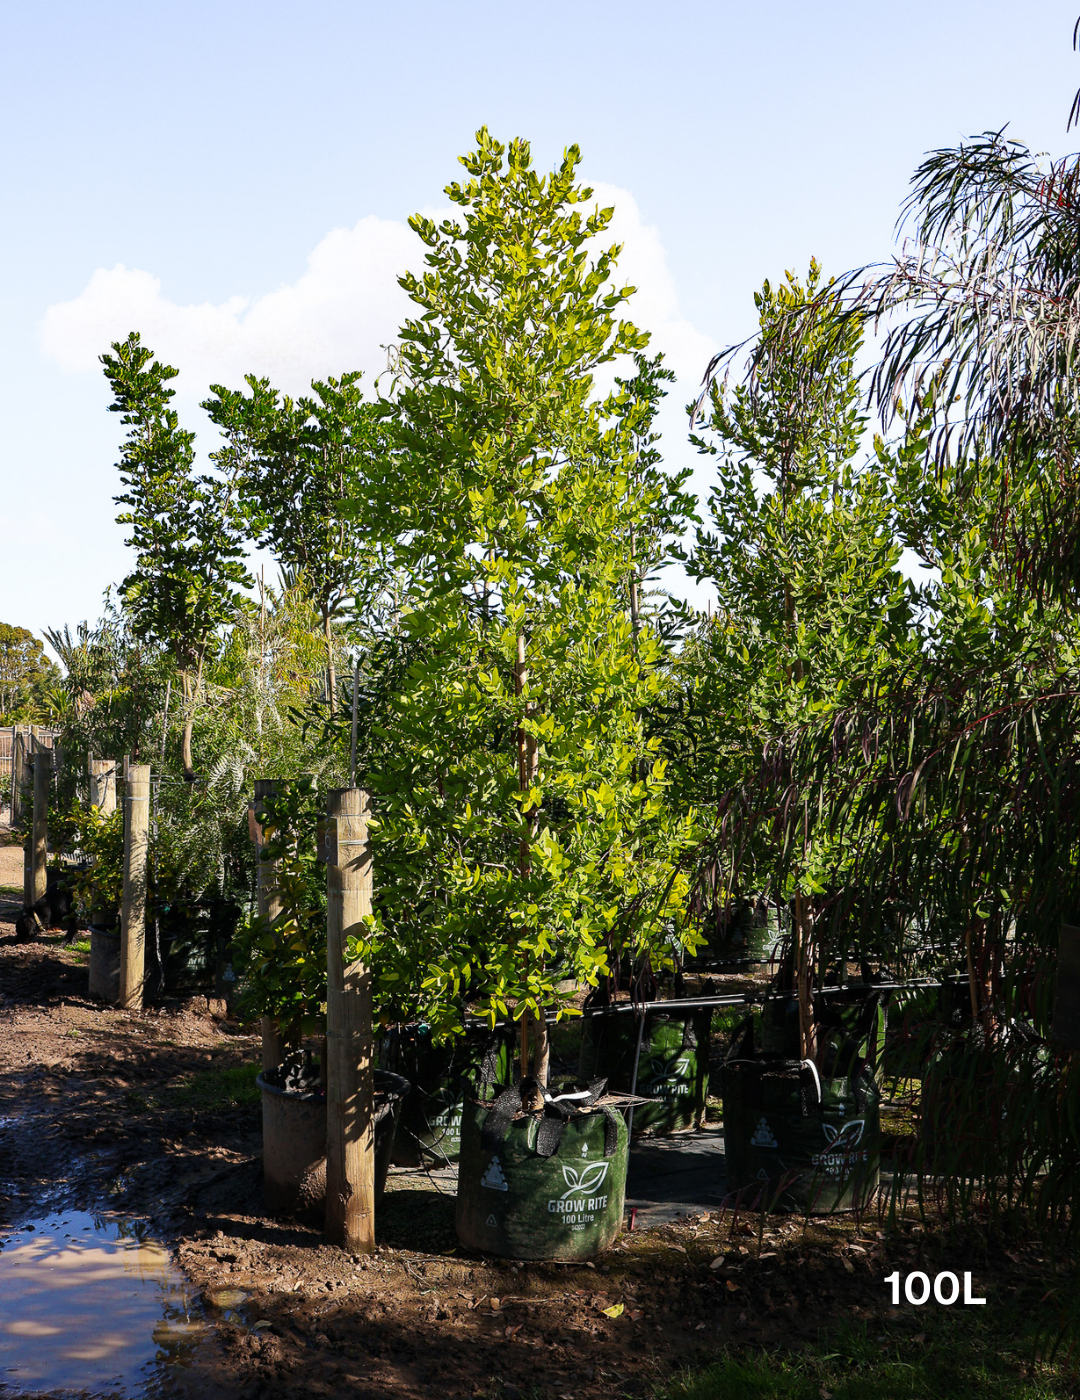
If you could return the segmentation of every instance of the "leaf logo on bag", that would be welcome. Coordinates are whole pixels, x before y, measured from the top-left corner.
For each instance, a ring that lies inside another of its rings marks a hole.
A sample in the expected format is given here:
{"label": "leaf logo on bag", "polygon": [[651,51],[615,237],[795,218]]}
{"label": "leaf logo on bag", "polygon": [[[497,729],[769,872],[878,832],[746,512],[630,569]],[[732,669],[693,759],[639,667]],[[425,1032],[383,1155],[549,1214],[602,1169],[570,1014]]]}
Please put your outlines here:
{"label": "leaf logo on bag", "polygon": [[827,1123],[823,1124],[823,1130],[826,1140],[831,1148],[836,1150],[854,1148],[860,1141],[863,1133],[865,1120],[851,1120],[838,1129]]}
{"label": "leaf logo on bag", "polygon": [[562,1165],[563,1176],[568,1188],[560,1198],[564,1200],[577,1193],[587,1194],[599,1188],[605,1180],[610,1162],[603,1161],[585,1166],[579,1171],[574,1167],[567,1164]]}
{"label": "leaf logo on bag", "polygon": [[654,1057],[650,1059],[651,1077],[652,1081],[663,1080],[679,1077],[683,1077],[688,1073],[690,1061],[689,1057],[680,1054],[666,1060]]}

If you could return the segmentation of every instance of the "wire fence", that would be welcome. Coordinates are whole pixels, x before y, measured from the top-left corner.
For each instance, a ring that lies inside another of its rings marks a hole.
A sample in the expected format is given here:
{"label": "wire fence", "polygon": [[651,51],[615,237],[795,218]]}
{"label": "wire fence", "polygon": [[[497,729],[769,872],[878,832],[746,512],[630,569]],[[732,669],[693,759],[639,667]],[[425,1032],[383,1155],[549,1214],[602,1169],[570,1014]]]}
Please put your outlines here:
{"label": "wire fence", "polygon": [[27,799],[26,785],[29,775],[26,765],[36,750],[49,750],[53,756],[53,770],[54,780],[63,763],[64,756],[59,744],[60,731],[51,727],[36,725],[10,725],[0,727],[0,817],[10,822],[18,818]]}

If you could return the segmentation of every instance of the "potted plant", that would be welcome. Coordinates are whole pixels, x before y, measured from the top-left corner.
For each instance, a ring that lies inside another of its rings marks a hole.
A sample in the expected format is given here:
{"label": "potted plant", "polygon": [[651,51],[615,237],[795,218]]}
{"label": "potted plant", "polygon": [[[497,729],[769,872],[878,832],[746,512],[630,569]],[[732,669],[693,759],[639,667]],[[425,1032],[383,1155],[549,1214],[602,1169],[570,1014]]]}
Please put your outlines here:
{"label": "potted plant", "polygon": [[575,183],[576,148],[546,177],[533,172],[527,142],[500,145],[483,129],[475,152],[463,158],[469,181],[446,189],[460,218],[410,221],[427,248],[425,273],[400,279],[418,311],[402,328],[394,399],[386,402],[398,451],[356,507],[394,525],[393,552],[405,588],[398,626],[403,663],[362,758],[374,802],[375,915],[366,959],[442,1039],[462,1034],[465,1006],[494,1023],[509,1016],[518,1023],[516,1084],[497,1098],[467,1103],[462,1127],[457,1224],[465,1245],[517,1257],[573,1257],[602,1249],[620,1226],[627,1149],[625,1123],[584,1086],[550,1083],[548,1019],[573,1014],[576,988],[594,986],[624,954],[670,967],[673,952],[686,938],[687,854],[699,838],[694,812],[676,814],[667,800],[669,774],[646,720],[671,685],[667,651],[638,600],[642,576],[656,563],[665,534],[688,508],[681,481],[639,464],[637,435],[656,400],[627,390],[601,399],[592,379],[598,367],[643,348],[647,337],[615,314],[631,291],[611,286],[617,248],[588,255],[610,221],[612,210],[580,210],[592,193]]}
{"label": "potted plant", "polygon": [[[323,1212],[326,1184],[325,1006],[327,975],[325,875],[316,850],[316,829],[319,807],[314,781],[309,777],[278,781],[273,792],[262,797],[255,813],[264,835],[258,858],[271,866],[279,913],[271,919],[253,916],[237,931],[233,964],[239,980],[238,1012],[248,1020],[269,1016],[278,1028],[285,1053],[283,1062],[257,1076],[263,1102],[264,1194],[269,1213],[318,1219]],[[397,1115],[409,1084],[396,1075],[376,1070],[375,1150],[377,1195],[381,1193],[389,1166]],[[303,1038],[314,1036],[323,1042],[318,1057],[303,1049]]]}
{"label": "potted plant", "polygon": [[[757,1044],[744,1037],[725,1067],[723,1093],[729,1188],[759,1201],[829,1211],[863,1196],[877,1182],[877,1090],[867,1049],[872,1030],[844,1038],[841,1056],[821,997],[830,967],[841,984],[847,980],[854,852],[840,825],[789,821],[787,807],[756,807],[753,787],[760,773],[779,771],[785,754],[783,739],[827,709],[834,714],[879,668],[898,663],[917,649],[912,587],[899,571],[889,495],[877,470],[859,468],[854,461],[863,427],[854,364],[862,333],[858,316],[844,316],[839,296],[813,260],[805,285],[791,275],[755,295],[761,332],[746,381],[731,387],[725,377],[712,380],[706,427],[695,441],[717,464],[717,483],[710,498],[712,529],[699,529],[690,571],[717,589],[718,605],[685,652],[699,734],[689,792],[718,806],[725,844],[703,868],[697,904],[715,920],[736,918],[741,889],[764,889],[791,918]],[[867,985],[862,1008],[872,1020],[880,1009]]]}

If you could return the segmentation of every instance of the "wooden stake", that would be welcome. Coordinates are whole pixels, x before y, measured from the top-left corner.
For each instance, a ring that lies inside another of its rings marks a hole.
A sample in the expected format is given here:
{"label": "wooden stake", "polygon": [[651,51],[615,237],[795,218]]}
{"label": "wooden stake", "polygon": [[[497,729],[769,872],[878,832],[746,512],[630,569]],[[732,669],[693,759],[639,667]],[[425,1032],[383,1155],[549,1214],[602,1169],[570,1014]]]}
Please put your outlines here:
{"label": "wooden stake", "polygon": [[48,812],[52,767],[52,753],[43,747],[39,747],[34,757],[33,813],[32,840],[32,884],[31,897],[27,902],[32,904],[45,897],[47,886],[48,825]]}
{"label": "wooden stake", "polygon": [[[277,882],[276,862],[261,860],[262,844],[260,840],[256,846],[257,874],[257,911],[260,918],[272,921],[280,915],[283,905]],[[265,1015],[261,1018],[262,1045],[261,1050],[261,1062],[263,1071],[273,1070],[283,1062],[285,1050],[279,1026],[272,1017]],[[263,799],[273,796],[277,790],[274,780],[262,779],[255,782],[255,805],[257,810]]]}
{"label": "wooden stake", "polygon": [[89,758],[88,765],[90,780],[90,804],[98,808],[100,814],[107,817],[116,810],[116,760]]}
{"label": "wooden stake", "polygon": [[143,1004],[145,973],[145,937],[150,790],[150,765],[132,763],[128,768],[125,795],[125,837],[121,929],[119,1006],[131,1010],[141,1009]]}
{"label": "wooden stake", "polygon": [[372,871],[367,825],[368,797],[361,789],[351,788],[330,792],[327,813],[337,821],[337,865],[328,864],[327,1099],[327,1154],[325,1238],[352,1253],[371,1253],[374,1248],[374,1105],[371,973],[361,962],[345,963],[346,940],[371,911]]}

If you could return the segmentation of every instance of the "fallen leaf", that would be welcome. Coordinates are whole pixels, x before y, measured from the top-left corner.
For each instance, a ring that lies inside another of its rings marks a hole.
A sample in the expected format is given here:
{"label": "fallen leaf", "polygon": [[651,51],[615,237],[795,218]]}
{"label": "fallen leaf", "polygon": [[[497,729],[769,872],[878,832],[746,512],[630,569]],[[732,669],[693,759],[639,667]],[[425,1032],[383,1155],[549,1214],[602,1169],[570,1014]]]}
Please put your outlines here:
{"label": "fallen leaf", "polygon": [[739,1285],[730,1278],[726,1280],[726,1287],[731,1292],[739,1291]]}
{"label": "fallen leaf", "polygon": [[684,1246],[677,1244],[670,1244],[669,1247],[686,1255],[687,1251]]}
{"label": "fallen leaf", "polygon": [[711,1270],[715,1270],[723,1266],[725,1259],[723,1255],[720,1255],[712,1260],[709,1266]]}
{"label": "fallen leaf", "polygon": [[819,1389],[819,1395],[822,1400],[832,1400],[832,1393],[824,1388]]}
{"label": "fallen leaf", "polygon": [[920,1344],[926,1342],[926,1336],[925,1332],[920,1332],[914,1336],[913,1340],[915,1344]]}
{"label": "fallen leaf", "polygon": [[632,1322],[640,1321],[644,1315],[643,1310],[634,1310],[627,1313],[628,1319]]}
{"label": "fallen leaf", "polygon": [[602,1309],[603,1315],[612,1318],[616,1318],[622,1315],[625,1309],[623,1303],[617,1303],[613,1305]]}
{"label": "fallen leaf", "polygon": [[506,1338],[510,1338],[520,1331],[523,1324],[518,1324],[516,1325],[507,1327],[504,1334]]}
{"label": "fallen leaf", "polygon": [[490,1299],[490,1306],[493,1311],[497,1312],[501,1310],[501,1302],[499,1298],[492,1296]]}
{"label": "fallen leaf", "polygon": [[846,1271],[853,1274],[855,1271],[854,1265],[847,1258],[843,1258],[841,1262]]}
{"label": "fallen leaf", "polygon": [[273,1326],[272,1322],[266,1319],[259,1319],[253,1326],[252,1330],[257,1331],[270,1328]]}

